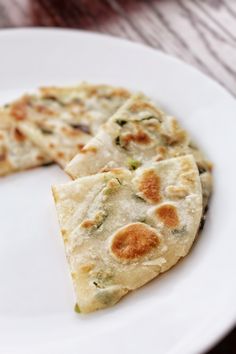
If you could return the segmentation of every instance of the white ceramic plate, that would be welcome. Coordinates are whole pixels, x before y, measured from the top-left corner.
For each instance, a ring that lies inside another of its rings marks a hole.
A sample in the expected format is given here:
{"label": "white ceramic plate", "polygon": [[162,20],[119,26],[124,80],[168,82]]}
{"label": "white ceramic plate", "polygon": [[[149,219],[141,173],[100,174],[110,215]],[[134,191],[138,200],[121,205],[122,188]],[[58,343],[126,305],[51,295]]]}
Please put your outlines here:
{"label": "white ceramic plate", "polygon": [[72,285],[68,272],[50,189],[51,185],[68,179],[56,166],[17,174],[1,179],[0,188],[0,353],[12,353],[88,354],[101,353],[125,354],[129,353],[192,354],[205,351],[231,327],[236,319],[236,287],[235,280],[236,258],[235,188],[236,174],[235,162],[236,142],[236,102],[224,89],[196,70],[181,62],[152,49],[126,41],[84,32],[59,30],[23,29],[0,31],[0,100],[5,102],[21,93],[45,84],[73,84],[82,80],[115,84],[142,91],[151,96],[170,112],[178,116],[182,123],[193,135],[215,164],[214,172],[215,188],[206,225],[190,255],[173,269],[129,296],[112,308],[88,315],[79,315],[73,312],[74,301]]}

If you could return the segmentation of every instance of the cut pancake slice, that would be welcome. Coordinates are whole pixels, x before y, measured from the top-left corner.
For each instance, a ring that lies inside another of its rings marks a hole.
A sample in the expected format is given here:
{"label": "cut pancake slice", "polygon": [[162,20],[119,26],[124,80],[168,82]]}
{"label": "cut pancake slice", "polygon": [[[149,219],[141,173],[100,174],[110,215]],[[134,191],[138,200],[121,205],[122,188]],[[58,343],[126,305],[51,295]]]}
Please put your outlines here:
{"label": "cut pancake slice", "polygon": [[21,171],[42,165],[48,164],[51,160],[46,154],[42,152],[40,148],[32,143],[17,127],[13,119],[7,113],[7,109],[6,111],[3,107],[0,111],[0,177],[14,172]]}
{"label": "cut pancake slice", "polygon": [[9,114],[17,121],[18,127],[29,139],[63,168],[83,147],[97,131],[101,124],[105,122],[127,99],[130,95],[127,90],[120,88],[103,85],[96,85],[82,84],[75,87],[48,87],[42,88],[38,94],[32,95],[26,95],[8,106]]}
{"label": "cut pancake slice", "polygon": [[174,157],[191,154],[195,157],[203,183],[204,206],[206,205],[210,194],[212,185],[210,172],[211,166],[199,149],[193,145],[186,131],[183,130],[175,118],[166,114],[155,106],[155,104],[142,94],[138,94],[131,97],[101,128],[96,136],[89,141],[87,145],[70,161],[65,170],[74,179],[78,177],[85,176],[108,170],[115,167],[125,167],[132,171],[147,161],[159,161]]}
{"label": "cut pancake slice", "polygon": [[53,192],[58,216],[75,290],[77,309],[84,313],[93,311],[113,305],[117,302],[127,293],[143,285],[161,273],[167,270],[188,253],[198,231],[202,212],[202,192],[198,169],[192,154],[180,157],[168,159],[160,162],[150,162],[146,163],[135,171],[130,171],[124,168],[116,168],[110,171],[81,178],[63,185],[53,186]]}

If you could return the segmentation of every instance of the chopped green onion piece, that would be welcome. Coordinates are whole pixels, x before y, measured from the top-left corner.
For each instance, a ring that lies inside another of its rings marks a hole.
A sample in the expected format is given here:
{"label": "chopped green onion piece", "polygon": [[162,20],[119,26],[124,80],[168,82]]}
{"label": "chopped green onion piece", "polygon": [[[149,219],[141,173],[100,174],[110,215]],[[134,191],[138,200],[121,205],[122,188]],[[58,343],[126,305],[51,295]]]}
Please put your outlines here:
{"label": "chopped green onion piece", "polygon": [[130,159],[128,161],[128,165],[131,170],[136,170],[141,164],[138,160]]}
{"label": "chopped green onion piece", "polygon": [[74,309],[75,312],[80,313],[81,313],[81,311],[77,303],[76,302]]}

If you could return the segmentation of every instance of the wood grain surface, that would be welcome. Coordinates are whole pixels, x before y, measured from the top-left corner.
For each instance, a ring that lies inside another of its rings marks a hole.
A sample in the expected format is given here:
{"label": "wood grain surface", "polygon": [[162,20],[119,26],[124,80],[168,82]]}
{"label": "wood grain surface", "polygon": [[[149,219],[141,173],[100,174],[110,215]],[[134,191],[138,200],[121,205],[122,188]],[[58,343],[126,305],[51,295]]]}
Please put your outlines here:
{"label": "wood grain surface", "polygon": [[[46,26],[78,28],[109,34],[130,39],[135,41],[144,43],[180,58],[198,68],[219,82],[236,96],[236,0],[128,0],[4,0],[0,0],[0,28],[36,26]],[[234,330],[207,354],[236,354],[236,330]]]}

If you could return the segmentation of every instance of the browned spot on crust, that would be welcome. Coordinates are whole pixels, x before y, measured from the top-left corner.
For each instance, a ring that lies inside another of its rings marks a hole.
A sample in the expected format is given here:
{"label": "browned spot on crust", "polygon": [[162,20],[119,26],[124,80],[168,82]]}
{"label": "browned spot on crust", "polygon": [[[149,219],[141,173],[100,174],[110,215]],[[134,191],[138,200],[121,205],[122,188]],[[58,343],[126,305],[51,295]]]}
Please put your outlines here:
{"label": "browned spot on crust", "polygon": [[0,153],[0,162],[6,162],[7,158],[7,154],[8,150],[6,146],[2,146]]}
{"label": "browned spot on crust", "polygon": [[95,86],[91,87],[87,87],[88,96],[96,96],[100,98],[104,98],[111,99],[117,97],[123,98],[127,98],[130,96],[129,92],[124,89],[120,88],[115,88],[110,90],[108,89],[104,86]]}
{"label": "browned spot on crust", "polygon": [[82,148],[81,153],[86,153],[90,152],[95,153],[97,152],[97,148],[93,146],[88,147],[84,146],[86,147]]}
{"label": "browned spot on crust", "polygon": [[161,186],[161,181],[159,176],[153,170],[149,170],[144,172],[141,178],[141,180],[139,184],[139,190],[147,200],[153,203],[159,203],[162,199],[160,192]]}
{"label": "browned spot on crust", "polygon": [[62,229],[61,232],[63,236],[66,236],[67,231],[64,229]]}
{"label": "browned spot on crust", "polygon": [[176,199],[181,198],[179,199],[186,197],[189,193],[188,188],[187,190],[186,186],[179,186],[171,185],[166,188],[166,193],[169,198],[173,198]]}
{"label": "browned spot on crust", "polygon": [[66,157],[65,156],[65,154],[64,153],[59,151],[58,153],[57,151],[57,157],[62,158]]}
{"label": "browned spot on crust", "polygon": [[111,250],[114,255],[118,258],[122,260],[131,260],[139,258],[144,256],[150,252],[153,249],[157,247],[159,243],[159,239],[155,231],[151,229],[151,228],[144,224],[138,223],[134,223],[125,227],[116,233],[112,241]]}
{"label": "browned spot on crust", "polygon": [[167,150],[168,149],[164,146],[160,146],[156,148],[156,152],[159,154],[166,154]]}
{"label": "browned spot on crust", "polygon": [[1,133],[0,135],[0,140],[3,140],[4,138],[4,137]]}
{"label": "browned spot on crust", "polygon": [[82,150],[84,148],[84,144],[77,144],[77,148],[80,150]]}
{"label": "browned spot on crust", "polygon": [[83,272],[89,273],[87,272],[89,272],[93,269],[95,265],[91,263],[87,263],[89,264],[83,264],[80,266],[80,270]]}
{"label": "browned spot on crust", "polygon": [[49,143],[49,148],[53,148],[51,149],[55,148],[55,144],[53,143]]}
{"label": "browned spot on crust", "polygon": [[42,161],[44,161],[44,157],[42,155],[38,155],[36,158],[37,160],[41,162]]}
{"label": "browned spot on crust", "polygon": [[214,166],[212,162],[208,161],[204,161],[206,162],[207,169],[211,172],[212,171]]}
{"label": "browned spot on crust", "polygon": [[0,153],[0,162],[2,162],[6,160],[6,153]]}
{"label": "browned spot on crust", "polygon": [[40,92],[42,95],[43,96],[55,96],[62,91],[63,91],[63,89],[58,87],[50,86],[46,87],[40,87]]}
{"label": "browned spot on crust", "polygon": [[182,158],[181,161],[181,166],[182,172],[186,172],[191,171],[193,166],[191,161],[187,158]]}
{"label": "browned spot on crust", "polygon": [[64,242],[68,242],[68,234],[67,230],[63,229],[61,229],[61,232]]}
{"label": "browned spot on crust", "polygon": [[81,135],[82,134],[84,133],[80,130],[73,129],[70,127],[62,127],[61,130],[64,134],[70,137],[76,137]]}
{"label": "browned spot on crust", "polygon": [[25,141],[26,138],[24,134],[17,128],[15,128],[14,131],[14,137],[16,141],[21,142]]}
{"label": "browned spot on crust", "polygon": [[181,169],[182,173],[180,177],[181,180],[184,186],[194,186],[195,182],[196,182],[195,175],[193,168],[193,166],[192,161],[187,158],[183,158],[181,162]]}
{"label": "browned spot on crust", "polygon": [[111,94],[111,97],[115,96],[118,97],[127,98],[131,95],[130,94],[127,90],[120,88],[116,88],[116,90],[115,88]]}
{"label": "browned spot on crust", "polygon": [[26,96],[21,99],[21,100],[14,103],[11,107],[10,112],[13,117],[17,120],[23,120],[27,118],[27,105],[29,102],[30,101],[28,97]]}
{"label": "browned spot on crust", "polygon": [[187,133],[181,128],[180,127],[176,119],[174,119],[171,121],[170,130],[170,134],[163,134],[163,136],[165,139],[167,144],[169,145],[173,145],[177,144],[182,143],[186,140],[187,137]]}
{"label": "browned spot on crust", "polygon": [[191,172],[190,170],[189,172],[183,173],[180,177],[183,184],[186,185],[194,186],[195,182],[195,175],[193,171]]}
{"label": "browned spot on crust", "polygon": [[125,144],[129,144],[131,141],[135,142],[139,144],[146,144],[150,143],[151,140],[149,136],[144,132],[140,130],[135,134],[127,134],[122,137],[122,139]]}
{"label": "browned spot on crust", "polygon": [[84,220],[81,224],[81,227],[87,228],[91,228],[92,227],[96,224],[94,220],[86,219],[88,220]]}
{"label": "browned spot on crust", "polygon": [[166,204],[159,207],[156,211],[156,215],[159,217],[166,227],[171,228],[171,229],[174,228],[178,227],[179,223],[179,219],[176,207],[170,204]]}
{"label": "browned spot on crust", "polygon": [[157,155],[155,157],[155,161],[159,161],[163,160],[166,156],[167,151],[166,147],[162,146],[160,146],[156,148]]}
{"label": "browned spot on crust", "polygon": [[40,113],[52,116],[53,115],[55,115],[55,112],[48,107],[44,105],[37,105],[35,108],[35,110],[39,113]]}
{"label": "browned spot on crust", "polygon": [[129,109],[130,109],[131,112],[135,113],[141,110],[151,110],[150,114],[156,113],[160,114],[159,113],[158,111],[154,111],[153,107],[150,103],[141,101],[137,102],[136,102],[131,105]]}

